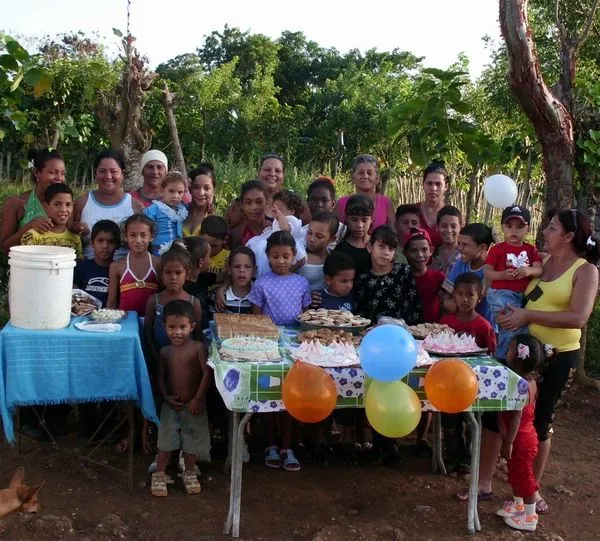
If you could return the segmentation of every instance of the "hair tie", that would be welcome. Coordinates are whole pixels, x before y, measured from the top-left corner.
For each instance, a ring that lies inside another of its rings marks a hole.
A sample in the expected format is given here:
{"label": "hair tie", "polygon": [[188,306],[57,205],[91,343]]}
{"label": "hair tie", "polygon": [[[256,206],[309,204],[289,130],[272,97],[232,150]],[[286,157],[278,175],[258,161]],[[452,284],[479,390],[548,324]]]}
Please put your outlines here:
{"label": "hair tie", "polygon": [[544,348],[546,356],[546,357],[550,357],[553,356],[554,352],[554,348],[552,344],[544,344]]}
{"label": "hair tie", "polygon": [[517,348],[517,355],[522,361],[530,356],[530,351],[529,346],[528,346],[524,344],[520,343]]}
{"label": "hair tie", "polygon": [[589,247],[594,247],[596,246],[596,242],[592,237],[591,235],[590,235],[587,240],[586,245]]}

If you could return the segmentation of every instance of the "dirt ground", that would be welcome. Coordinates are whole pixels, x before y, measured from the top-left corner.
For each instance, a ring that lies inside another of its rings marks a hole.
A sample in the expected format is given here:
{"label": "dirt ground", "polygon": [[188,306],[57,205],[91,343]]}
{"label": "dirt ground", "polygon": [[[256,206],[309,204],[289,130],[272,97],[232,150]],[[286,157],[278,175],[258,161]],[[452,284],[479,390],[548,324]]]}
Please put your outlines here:
{"label": "dirt ground", "polygon": [[[394,469],[374,465],[349,469],[341,464],[324,469],[305,463],[300,473],[267,470],[257,457],[244,470],[242,505],[241,538],[246,541],[292,540],[297,541],[422,541],[466,539],[466,505],[454,500],[452,495],[466,485],[466,480],[429,473],[430,460],[412,458],[407,447],[405,465]],[[154,541],[171,539],[200,541],[228,539],[221,533],[228,506],[228,479],[220,463],[215,462],[202,468],[203,493],[197,496],[186,496],[179,481],[172,489],[168,498],[158,499],[149,496],[147,467],[151,459],[140,454],[135,457],[134,495],[129,497],[124,481],[114,474],[80,462],[75,455],[75,442],[69,445],[67,454],[51,456],[36,444],[27,443],[21,456],[3,443],[0,458],[0,486],[5,487],[15,466],[25,465],[27,479],[32,483],[45,479],[46,484],[41,493],[41,511],[36,515],[12,515],[0,521],[0,540],[111,540]],[[509,486],[499,478],[495,483],[496,501],[481,503],[480,513],[483,529],[475,538],[498,541],[521,539],[556,541],[588,541],[600,539],[600,500],[597,495],[600,482],[600,394],[584,391],[568,394],[558,416],[554,443],[543,492],[550,506],[550,513],[542,518],[537,532],[532,535],[511,531],[493,514],[503,499],[509,495]],[[103,451],[105,460],[125,465],[125,459],[108,447]]]}

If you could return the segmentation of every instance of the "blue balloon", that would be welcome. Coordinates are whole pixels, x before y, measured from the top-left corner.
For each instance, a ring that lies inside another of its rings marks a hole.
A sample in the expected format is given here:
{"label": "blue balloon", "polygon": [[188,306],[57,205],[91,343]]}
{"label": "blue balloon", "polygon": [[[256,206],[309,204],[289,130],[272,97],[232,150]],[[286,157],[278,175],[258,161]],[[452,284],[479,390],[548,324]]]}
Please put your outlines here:
{"label": "blue balloon", "polygon": [[393,381],[403,378],[415,367],[418,353],[416,342],[410,333],[401,326],[387,324],[375,327],[366,334],[359,347],[359,355],[361,365],[366,374],[375,380],[387,382]]}

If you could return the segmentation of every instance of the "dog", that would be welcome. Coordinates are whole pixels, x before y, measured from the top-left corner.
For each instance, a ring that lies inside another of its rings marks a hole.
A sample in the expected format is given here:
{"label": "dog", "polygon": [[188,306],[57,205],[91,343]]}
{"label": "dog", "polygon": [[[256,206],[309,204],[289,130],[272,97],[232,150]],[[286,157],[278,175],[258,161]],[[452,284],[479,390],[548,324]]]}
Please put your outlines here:
{"label": "dog", "polygon": [[11,478],[8,488],[0,490],[0,518],[1,518],[15,511],[27,513],[37,513],[41,507],[38,498],[39,492],[46,482],[43,482],[35,486],[27,486],[24,482],[24,468],[20,467],[16,469]]}

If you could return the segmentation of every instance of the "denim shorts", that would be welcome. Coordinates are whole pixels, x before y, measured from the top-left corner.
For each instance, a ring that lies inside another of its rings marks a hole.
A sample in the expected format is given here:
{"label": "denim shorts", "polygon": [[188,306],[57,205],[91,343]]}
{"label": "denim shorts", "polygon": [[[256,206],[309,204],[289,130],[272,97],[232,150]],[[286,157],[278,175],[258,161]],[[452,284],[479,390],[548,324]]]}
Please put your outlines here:
{"label": "denim shorts", "polygon": [[[487,299],[488,305],[493,315],[494,321],[496,321],[498,314],[502,312],[506,307],[510,306],[520,308],[523,301],[523,294],[515,291],[503,289],[492,289],[490,288],[487,293]],[[520,333],[529,334],[528,327],[523,327],[516,331],[507,330],[498,326],[498,337],[495,356],[500,359],[506,359],[508,347],[513,337]]]}

